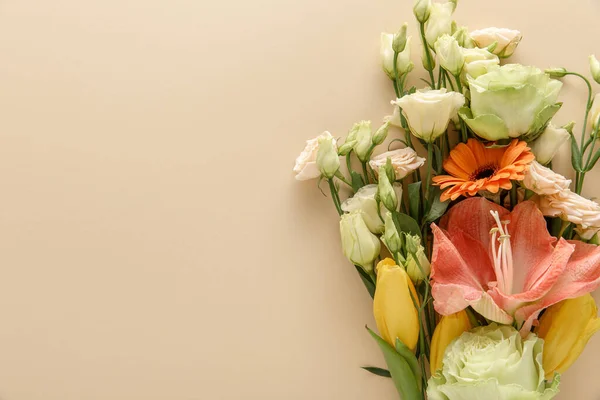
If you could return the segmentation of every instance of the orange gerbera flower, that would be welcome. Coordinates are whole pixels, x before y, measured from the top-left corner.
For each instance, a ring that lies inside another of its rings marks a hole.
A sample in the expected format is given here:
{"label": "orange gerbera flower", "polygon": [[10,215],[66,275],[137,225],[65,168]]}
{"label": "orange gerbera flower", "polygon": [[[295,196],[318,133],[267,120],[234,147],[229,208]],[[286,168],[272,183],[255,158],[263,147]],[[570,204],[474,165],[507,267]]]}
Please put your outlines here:
{"label": "orange gerbera flower", "polygon": [[475,139],[469,139],[466,144],[460,143],[451,151],[449,157],[443,162],[443,167],[451,175],[441,175],[433,178],[433,182],[443,188],[451,187],[441,194],[441,201],[454,200],[460,196],[473,196],[480,191],[485,190],[496,194],[500,188],[507,189],[512,189],[511,180],[523,180],[525,170],[535,157],[528,147],[526,142],[515,139],[506,147],[498,147],[486,148],[482,143]]}

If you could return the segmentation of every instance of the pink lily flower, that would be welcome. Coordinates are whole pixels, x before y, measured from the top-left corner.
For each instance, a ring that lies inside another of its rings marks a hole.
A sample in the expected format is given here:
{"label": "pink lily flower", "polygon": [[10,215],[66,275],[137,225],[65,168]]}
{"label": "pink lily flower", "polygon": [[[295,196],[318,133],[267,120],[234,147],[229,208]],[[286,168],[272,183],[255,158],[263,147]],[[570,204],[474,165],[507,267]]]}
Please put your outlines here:
{"label": "pink lily flower", "polygon": [[470,306],[487,319],[505,324],[516,322],[522,333],[528,333],[542,310],[565,299],[577,297],[595,290],[600,284],[600,247],[578,241],[558,240],[549,234],[543,215],[533,202],[527,201],[518,204],[512,212],[481,197],[464,200],[455,206],[440,220],[440,227],[432,223],[434,242],[431,268],[432,292],[436,311],[443,315],[453,314]]}

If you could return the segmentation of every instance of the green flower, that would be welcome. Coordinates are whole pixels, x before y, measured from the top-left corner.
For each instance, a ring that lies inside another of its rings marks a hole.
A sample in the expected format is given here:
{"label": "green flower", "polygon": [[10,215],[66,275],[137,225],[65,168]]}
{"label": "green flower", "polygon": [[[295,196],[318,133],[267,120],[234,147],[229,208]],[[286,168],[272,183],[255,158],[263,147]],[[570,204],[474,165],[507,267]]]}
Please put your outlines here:
{"label": "green flower", "polygon": [[556,102],[562,83],[552,79],[546,74],[537,68],[515,64],[508,64],[490,71],[476,78],[468,78],[471,95],[471,109],[463,108],[458,112],[468,125],[478,136],[490,140],[496,140],[520,137],[528,142],[537,138],[544,130],[549,121],[560,108],[562,104]]}
{"label": "green flower", "polygon": [[549,400],[558,394],[559,374],[555,375],[552,382],[545,382],[542,361],[543,340],[531,333],[523,340],[518,331],[510,326],[502,326],[494,323],[488,326],[476,328],[470,332],[466,332],[448,346],[445,352],[442,369],[430,378],[427,390],[429,400],[463,400],[484,399],[507,400]]}

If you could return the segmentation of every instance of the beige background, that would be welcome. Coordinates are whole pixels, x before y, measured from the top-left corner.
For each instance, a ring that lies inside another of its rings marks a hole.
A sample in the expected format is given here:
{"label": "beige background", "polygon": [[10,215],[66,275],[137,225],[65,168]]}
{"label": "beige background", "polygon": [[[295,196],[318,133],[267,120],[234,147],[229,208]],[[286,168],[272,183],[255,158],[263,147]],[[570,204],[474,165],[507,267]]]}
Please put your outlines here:
{"label": "beige background", "polygon": [[[233,0],[227,1],[183,0],[4,0],[0,2],[0,282],[0,398],[4,400],[371,399],[396,399],[391,383],[358,369],[361,364],[384,365],[377,349],[362,327],[373,324],[369,298],[352,268],[340,253],[335,210],[312,183],[296,183],[291,174],[292,163],[307,139],[327,129],[341,137],[357,119],[379,120],[389,112],[392,90],[378,63],[379,33],[413,20],[407,0]],[[586,72],[588,54],[598,49],[600,5],[597,1],[521,0],[487,1],[461,0],[456,18],[474,29],[494,25],[521,29],[525,37],[516,60],[541,66],[560,65]],[[564,379],[562,399],[599,400],[600,380],[585,377],[598,375],[599,335]],[[556,121],[581,120],[584,86],[578,81],[568,80],[562,98],[567,101]],[[599,179],[597,172],[589,177],[588,189]]]}

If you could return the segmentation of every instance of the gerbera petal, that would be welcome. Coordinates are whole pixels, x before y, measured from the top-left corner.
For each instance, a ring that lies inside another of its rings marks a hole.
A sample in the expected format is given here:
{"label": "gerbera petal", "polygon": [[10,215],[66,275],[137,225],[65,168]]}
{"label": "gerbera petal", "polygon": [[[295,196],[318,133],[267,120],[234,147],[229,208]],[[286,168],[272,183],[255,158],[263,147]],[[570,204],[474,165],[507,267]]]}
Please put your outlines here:
{"label": "gerbera petal", "polygon": [[472,151],[470,147],[460,142],[450,153],[450,159],[463,170],[466,172],[472,172],[477,170],[479,166]]}

